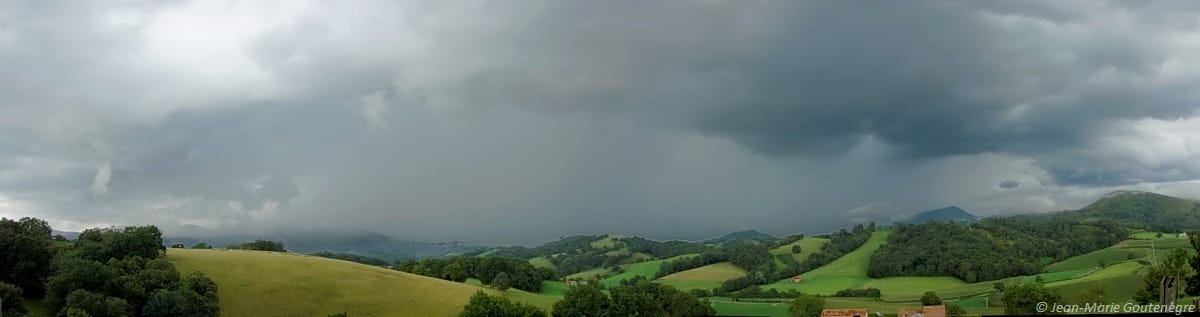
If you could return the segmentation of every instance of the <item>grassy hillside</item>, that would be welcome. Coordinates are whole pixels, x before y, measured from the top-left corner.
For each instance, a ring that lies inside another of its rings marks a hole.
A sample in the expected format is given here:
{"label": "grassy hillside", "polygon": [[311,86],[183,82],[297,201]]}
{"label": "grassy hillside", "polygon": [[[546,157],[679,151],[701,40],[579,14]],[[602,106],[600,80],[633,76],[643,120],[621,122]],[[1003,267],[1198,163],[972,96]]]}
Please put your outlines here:
{"label": "grassy hillside", "polygon": [[[345,261],[288,253],[235,250],[211,250],[169,249],[166,258],[174,264],[181,273],[201,271],[218,284],[222,315],[229,316],[320,316],[346,311],[350,316],[455,316],[479,287]],[[547,302],[552,303],[552,297],[511,290],[502,293],[506,297],[530,302],[548,309]]]}
{"label": "grassy hillside", "polygon": [[[806,237],[793,243],[778,247],[769,251],[774,256],[785,255],[789,255],[797,262],[802,262],[814,253],[820,252],[821,248],[826,244],[829,243],[829,239],[823,238]],[[791,254],[792,247],[798,244],[801,248],[801,253]]]}
{"label": "grassy hillside", "polygon": [[529,263],[536,267],[543,267],[553,269],[557,267],[550,260],[543,256],[539,256],[528,260]]}
{"label": "grassy hillside", "polygon": [[828,264],[811,271],[801,274],[802,279],[801,283],[792,283],[790,279],[783,280],[764,286],[765,288],[786,289],[796,289],[807,294],[831,295],[842,289],[862,287],[872,280],[867,277],[867,266],[871,256],[888,238],[890,231],[873,232],[870,239],[859,248]]}
{"label": "grassy hillside", "polygon": [[621,266],[624,270],[624,272],[602,280],[601,283],[607,287],[619,285],[621,280],[631,279],[637,276],[642,276],[648,279],[653,279],[660,269],[663,262],[686,257],[697,256],[694,254],[688,254],[666,259],[642,262]]}
{"label": "grassy hillside", "polygon": [[698,289],[712,289],[720,286],[722,282],[727,280],[741,277],[747,274],[745,270],[728,262],[723,262],[705,266],[668,275],[659,280],[663,283],[683,290]]}
{"label": "grassy hillside", "polygon": [[1138,227],[1154,231],[1179,232],[1185,230],[1191,230],[1200,229],[1200,204],[1195,201],[1153,193],[1133,191],[1119,191],[1110,193],[1093,203],[1077,211],[1068,212],[1069,215],[1087,218],[1101,218],[1115,220],[1132,227]]}

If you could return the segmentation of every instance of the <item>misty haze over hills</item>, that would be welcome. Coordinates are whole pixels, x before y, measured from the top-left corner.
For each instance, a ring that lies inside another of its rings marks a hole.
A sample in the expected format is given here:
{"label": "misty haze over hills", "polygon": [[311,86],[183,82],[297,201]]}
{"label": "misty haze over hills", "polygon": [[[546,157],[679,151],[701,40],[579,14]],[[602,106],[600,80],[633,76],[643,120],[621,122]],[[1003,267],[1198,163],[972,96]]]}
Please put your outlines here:
{"label": "misty haze over hills", "polygon": [[499,3],[487,1],[236,2],[216,1],[124,2],[90,1],[80,6],[17,1],[0,4],[0,86],[0,217],[35,216],[67,232],[114,225],[154,224],[170,235],[189,235],[193,227],[230,236],[271,232],[372,231],[403,241],[463,241],[470,244],[533,244],[585,232],[696,240],[749,227],[776,236],[912,218],[914,212],[955,205],[982,217],[1079,209],[1114,190],[1139,190],[1200,199],[1200,97],[1190,87],[1200,87],[1200,47],[1194,44],[1200,6],[1192,2],[880,2],[754,1],[614,2],[572,1]]}

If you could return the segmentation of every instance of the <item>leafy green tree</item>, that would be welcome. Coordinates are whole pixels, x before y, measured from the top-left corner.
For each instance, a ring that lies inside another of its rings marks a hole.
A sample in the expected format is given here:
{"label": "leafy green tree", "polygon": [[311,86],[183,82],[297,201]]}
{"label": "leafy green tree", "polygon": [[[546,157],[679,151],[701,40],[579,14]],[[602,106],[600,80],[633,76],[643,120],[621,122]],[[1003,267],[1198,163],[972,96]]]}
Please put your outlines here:
{"label": "leafy green tree", "polygon": [[1002,283],[996,283],[995,285],[998,291],[1000,291],[1005,314],[1017,314],[1026,315],[1038,313],[1035,306],[1040,302],[1053,303],[1061,301],[1061,297],[1056,291],[1046,288],[1042,283],[1020,283],[1013,285],[1006,285]]}
{"label": "leafy green tree", "polygon": [[19,220],[0,218],[0,280],[11,283],[21,288],[26,296],[35,297],[41,297],[44,293],[43,279],[50,273],[50,265],[54,256],[50,244],[50,226],[44,221],[39,219],[26,217]]}
{"label": "leafy green tree", "polygon": [[471,298],[459,317],[543,317],[547,314],[534,306],[528,304],[516,302],[512,302],[505,298],[488,295],[482,291],[478,291]]}
{"label": "leafy green tree", "polygon": [[457,263],[452,263],[444,267],[443,274],[443,279],[456,282],[462,282],[467,280],[469,276],[465,268],[461,264]]}
{"label": "leafy green tree", "polygon": [[491,284],[493,288],[503,291],[511,287],[511,281],[508,276],[505,272],[501,272],[496,275]]}
{"label": "leafy green tree", "polygon": [[91,317],[91,315],[85,311],[81,309],[77,308],[71,308],[66,311],[66,316],[69,317]]}
{"label": "leafy green tree", "polygon": [[193,249],[212,249],[212,246],[207,243],[203,242],[200,242],[195,244],[190,248]]}
{"label": "leafy green tree", "polygon": [[171,248],[185,248],[185,245],[181,243],[176,243],[172,245],[171,244]]}
{"label": "leafy green tree", "polygon": [[148,259],[158,258],[166,250],[163,246],[162,232],[156,226],[133,226],[120,229],[113,228],[97,229],[88,229],[81,233],[75,243],[75,248],[79,256],[85,259],[103,262],[113,258],[121,258],[133,256],[138,256]]}
{"label": "leafy green tree", "polygon": [[[46,298],[46,304],[55,312],[64,311],[67,307],[68,296],[75,290],[85,290],[93,292],[104,292],[111,281],[115,281],[119,275],[114,269],[101,263],[72,256],[64,256],[55,260],[53,264],[53,273],[47,280],[46,287],[47,291]],[[96,312],[87,311],[95,316]]]}
{"label": "leafy green tree", "polygon": [[287,252],[282,242],[273,241],[269,240],[257,239],[255,241],[229,245],[227,249],[236,249],[253,250],[264,251]]}
{"label": "leafy green tree", "polygon": [[925,306],[929,306],[942,305],[942,301],[939,296],[935,292],[931,291],[926,291],[920,299],[921,303]]}
{"label": "leafy green tree", "polygon": [[796,317],[817,317],[821,315],[821,311],[825,308],[825,301],[818,297],[810,295],[801,295],[794,300],[793,300],[788,309],[790,315]]}
{"label": "leafy green tree", "polygon": [[16,285],[0,282],[0,301],[3,305],[3,311],[0,311],[0,315],[7,316],[21,316],[25,314],[26,310],[23,303],[22,290]]}
{"label": "leafy green tree", "polygon": [[796,254],[798,254],[802,252],[802,250],[801,246],[797,244],[798,245],[793,245],[791,249],[791,253]]}
{"label": "leafy green tree", "polygon": [[553,311],[552,315],[556,317],[605,317],[612,316],[610,313],[612,303],[608,297],[597,287],[590,284],[573,287],[566,291],[562,299],[553,305]]}
{"label": "leafy green tree", "polygon": [[1191,245],[1196,254],[1190,262],[1191,267],[1194,274],[1189,278],[1187,280],[1186,290],[1188,294],[1195,295],[1200,295],[1200,232],[1192,232],[1187,234]]}
{"label": "leafy green tree", "polygon": [[956,304],[951,303],[947,303],[943,305],[945,305],[946,313],[949,316],[955,317],[960,316],[965,316],[968,312],[960,306]]}
{"label": "leafy green tree", "polygon": [[179,288],[181,289],[158,289],[152,294],[143,310],[143,316],[152,317],[168,317],[172,316],[189,317],[213,317],[218,316],[219,308],[202,295],[187,289]]}
{"label": "leafy green tree", "polygon": [[651,282],[643,278],[610,289],[612,308],[610,315],[621,316],[708,316],[716,313],[706,301],[702,301],[690,293],[684,292],[669,286]]}
{"label": "leafy green tree", "polygon": [[[1173,276],[1177,278],[1177,289],[1182,290],[1187,290],[1186,280],[1192,273],[1189,264],[1189,257],[1186,251],[1182,249],[1173,249],[1162,262],[1157,265],[1150,268],[1149,272],[1144,280],[1144,287],[1134,294],[1134,300],[1141,304],[1158,302],[1162,279],[1168,276]],[[1180,296],[1184,293],[1180,291]]]}
{"label": "leafy green tree", "polygon": [[78,309],[83,311],[94,317],[123,317],[131,315],[132,311],[125,300],[118,298],[90,292],[85,290],[80,289],[72,291],[67,297],[66,304],[67,311],[74,309]]}

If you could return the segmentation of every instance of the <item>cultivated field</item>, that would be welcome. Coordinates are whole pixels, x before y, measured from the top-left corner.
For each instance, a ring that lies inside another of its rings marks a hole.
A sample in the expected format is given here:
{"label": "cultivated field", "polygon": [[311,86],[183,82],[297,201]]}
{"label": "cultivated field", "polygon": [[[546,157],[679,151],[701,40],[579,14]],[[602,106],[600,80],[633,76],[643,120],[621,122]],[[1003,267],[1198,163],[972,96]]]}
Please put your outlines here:
{"label": "cultivated field", "polygon": [[679,289],[687,290],[694,289],[709,289],[719,287],[723,281],[741,277],[747,274],[745,270],[730,263],[726,262],[722,262],[671,274],[659,279],[662,283],[673,286]]}

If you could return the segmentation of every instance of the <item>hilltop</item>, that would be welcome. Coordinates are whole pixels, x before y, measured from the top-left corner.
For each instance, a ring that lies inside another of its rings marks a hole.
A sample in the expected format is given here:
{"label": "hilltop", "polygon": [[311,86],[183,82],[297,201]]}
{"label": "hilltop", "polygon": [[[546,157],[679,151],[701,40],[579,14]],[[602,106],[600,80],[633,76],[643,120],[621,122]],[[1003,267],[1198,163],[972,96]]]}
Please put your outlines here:
{"label": "hilltop", "polygon": [[943,208],[925,211],[918,214],[906,221],[904,223],[913,224],[922,224],[931,221],[956,222],[973,222],[980,218],[956,206],[951,206]]}
{"label": "hilltop", "polygon": [[1116,191],[1105,195],[1093,203],[1078,210],[1062,212],[1066,216],[1084,219],[1103,219],[1115,221],[1127,226],[1153,231],[1176,232],[1200,229],[1200,203],[1191,200],[1154,193],[1138,191]]}
{"label": "hilltop", "polygon": [[750,229],[752,230],[744,230],[731,232],[712,238],[701,241],[704,243],[721,243],[735,241],[755,240],[756,241],[769,241],[779,239],[773,235]]}

